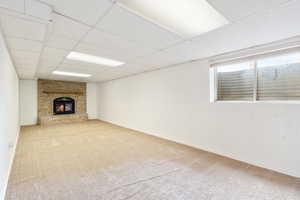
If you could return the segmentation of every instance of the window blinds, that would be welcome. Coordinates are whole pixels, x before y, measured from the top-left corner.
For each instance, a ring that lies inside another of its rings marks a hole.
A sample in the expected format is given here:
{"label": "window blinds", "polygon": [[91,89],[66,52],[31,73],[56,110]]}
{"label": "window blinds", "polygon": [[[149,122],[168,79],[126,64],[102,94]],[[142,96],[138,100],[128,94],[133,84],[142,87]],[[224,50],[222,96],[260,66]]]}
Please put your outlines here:
{"label": "window blinds", "polygon": [[258,100],[300,100],[300,53],[295,53],[293,54],[288,54],[280,56],[276,56],[261,60],[258,60],[257,64],[258,76],[258,83],[257,94]]}
{"label": "window blinds", "polygon": [[240,101],[249,101],[253,99],[254,83],[254,69],[252,65],[251,67],[251,63],[242,63],[234,65],[222,66],[217,68],[217,98],[218,100],[229,101],[235,100]]}

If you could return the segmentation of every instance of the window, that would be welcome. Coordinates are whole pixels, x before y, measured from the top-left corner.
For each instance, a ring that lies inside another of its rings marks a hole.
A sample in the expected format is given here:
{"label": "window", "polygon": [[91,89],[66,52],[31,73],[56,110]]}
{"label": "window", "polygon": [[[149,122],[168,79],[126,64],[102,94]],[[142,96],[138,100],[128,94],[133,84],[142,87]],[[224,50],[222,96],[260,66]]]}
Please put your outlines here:
{"label": "window", "polygon": [[214,78],[214,100],[219,101],[296,101],[300,100],[300,50],[296,51],[284,51],[275,53],[256,56],[238,61],[234,61],[229,63],[221,63],[212,65],[212,67]]}
{"label": "window", "polygon": [[219,100],[242,100],[251,101],[253,97],[254,87],[254,70],[253,66],[251,62],[245,62],[243,63],[239,63],[237,64],[220,66],[216,68],[217,76],[217,85],[218,89],[217,98]]}

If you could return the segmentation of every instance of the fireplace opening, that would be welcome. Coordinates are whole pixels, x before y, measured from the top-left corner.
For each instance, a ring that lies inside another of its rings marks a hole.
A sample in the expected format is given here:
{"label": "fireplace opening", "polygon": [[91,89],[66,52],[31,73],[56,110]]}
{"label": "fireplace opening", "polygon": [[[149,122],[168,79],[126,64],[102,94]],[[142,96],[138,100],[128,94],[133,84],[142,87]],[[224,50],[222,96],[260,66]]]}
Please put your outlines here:
{"label": "fireplace opening", "polygon": [[75,113],[75,103],[74,99],[67,97],[62,97],[54,99],[53,106],[53,110],[54,114],[71,114]]}

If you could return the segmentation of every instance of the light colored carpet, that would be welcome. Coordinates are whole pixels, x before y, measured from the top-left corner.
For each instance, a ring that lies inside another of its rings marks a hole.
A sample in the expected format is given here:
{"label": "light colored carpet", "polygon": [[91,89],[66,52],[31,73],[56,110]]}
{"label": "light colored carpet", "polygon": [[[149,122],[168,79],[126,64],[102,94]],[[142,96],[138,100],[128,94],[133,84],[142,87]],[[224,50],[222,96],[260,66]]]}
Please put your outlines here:
{"label": "light colored carpet", "polygon": [[250,199],[265,200],[295,200],[300,199],[300,180],[270,171],[252,166],[209,153],[184,146],[134,131],[99,121],[87,121],[89,122],[44,127],[36,126],[22,128],[21,134],[9,183],[6,200],[137,200],[246,200]]}

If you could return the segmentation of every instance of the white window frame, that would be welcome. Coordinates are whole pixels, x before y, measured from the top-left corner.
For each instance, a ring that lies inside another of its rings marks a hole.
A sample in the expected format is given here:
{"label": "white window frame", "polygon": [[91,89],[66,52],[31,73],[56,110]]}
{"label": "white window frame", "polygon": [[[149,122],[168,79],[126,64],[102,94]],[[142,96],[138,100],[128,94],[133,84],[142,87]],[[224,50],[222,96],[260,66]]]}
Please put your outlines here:
{"label": "white window frame", "polygon": [[[271,101],[265,100],[258,100],[257,98],[258,84],[258,79],[257,60],[268,57],[290,53],[296,52],[300,52],[300,47],[291,47],[293,48],[289,48],[272,51],[265,53],[257,54],[236,59],[231,59],[219,61],[215,61],[210,64],[209,74],[210,82],[210,102],[213,103],[221,103],[219,104],[228,103],[239,103],[254,104],[252,103],[259,104],[300,104],[300,100],[269,100]],[[217,69],[216,65],[222,65],[238,63],[242,62],[247,60],[253,62],[254,66],[255,76],[255,81],[253,90],[253,100],[251,101],[234,101],[236,100],[228,101],[218,100],[218,84]]]}

